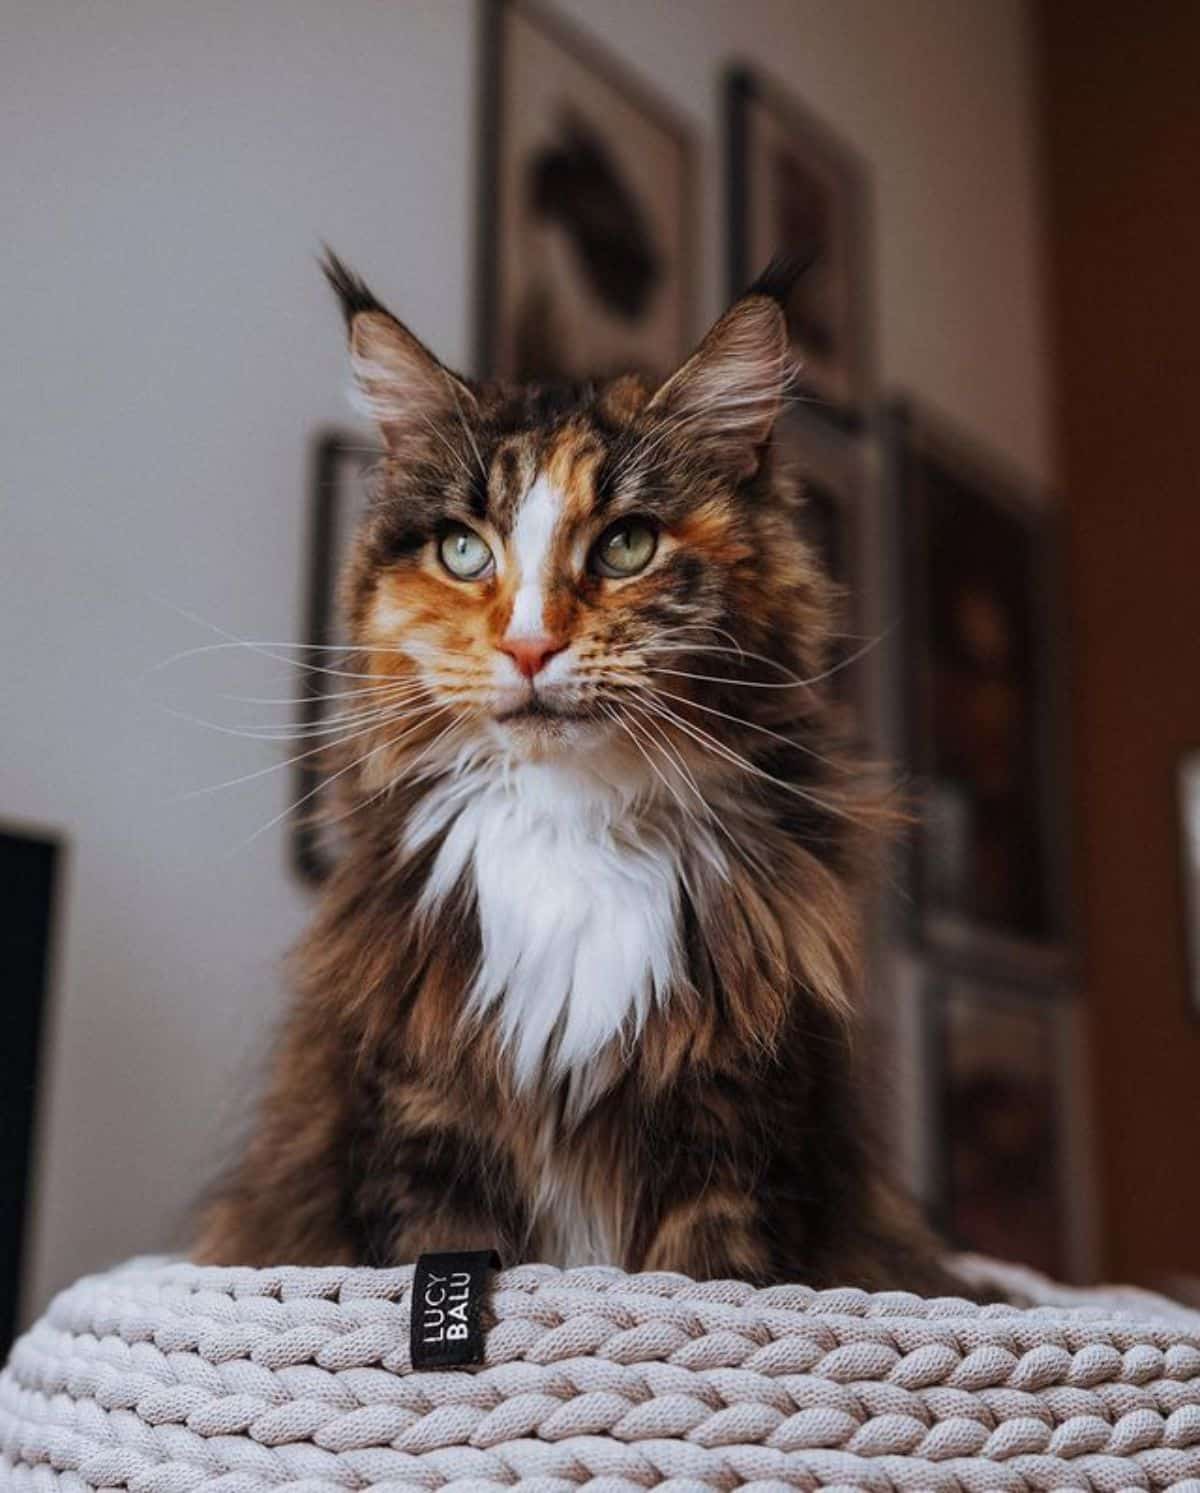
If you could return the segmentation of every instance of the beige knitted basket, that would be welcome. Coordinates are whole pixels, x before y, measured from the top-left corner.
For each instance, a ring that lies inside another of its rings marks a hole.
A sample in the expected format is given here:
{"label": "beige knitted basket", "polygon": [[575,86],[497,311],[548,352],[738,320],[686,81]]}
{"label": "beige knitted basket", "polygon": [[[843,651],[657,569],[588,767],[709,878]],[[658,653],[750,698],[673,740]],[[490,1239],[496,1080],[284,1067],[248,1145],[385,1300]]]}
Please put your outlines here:
{"label": "beige knitted basket", "polygon": [[680,1276],[522,1266],[495,1277],[482,1367],[414,1373],[408,1352],[410,1270],[215,1269],[144,1259],[65,1290],[15,1349],[0,1382],[0,1489],[60,1493],[109,1488],[136,1493],[339,1493],[343,1490],[451,1489],[458,1493],[517,1487],[536,1493],[646,1489],[871,1490],[1177,1489],[1200,1493],[1200,1317],[1143,1293],[1091,1296],[1008,1275],[1037,1305],[980,1307],[959,1299],[695,1282]]}

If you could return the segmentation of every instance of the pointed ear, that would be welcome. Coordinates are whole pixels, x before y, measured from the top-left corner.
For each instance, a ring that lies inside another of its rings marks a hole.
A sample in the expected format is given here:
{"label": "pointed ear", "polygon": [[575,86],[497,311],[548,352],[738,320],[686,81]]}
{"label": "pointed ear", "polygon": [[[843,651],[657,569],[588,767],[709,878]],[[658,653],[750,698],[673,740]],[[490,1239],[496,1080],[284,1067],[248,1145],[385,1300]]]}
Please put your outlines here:
{"label": "pointed ear", "polygon": [[702,444],[740,482],[756,474],[778,415],[791,373],[787,327],[782,302],[792,283],[791,272],[774,265],[710,330],[696,351],[654,396],[646,410],[676,423],[683,441]]}
{"label": "pointed ear", "polygon": [[464,419],[477,411],[476,396],[465,381],[445,367],[417,338],[376,299],[363,281],[327,250],[322,268],[340,300],[347,325],[351,362],[359,407],[377,423],[388,447],[395,452],[417,441],[428,441],[443,423]]}

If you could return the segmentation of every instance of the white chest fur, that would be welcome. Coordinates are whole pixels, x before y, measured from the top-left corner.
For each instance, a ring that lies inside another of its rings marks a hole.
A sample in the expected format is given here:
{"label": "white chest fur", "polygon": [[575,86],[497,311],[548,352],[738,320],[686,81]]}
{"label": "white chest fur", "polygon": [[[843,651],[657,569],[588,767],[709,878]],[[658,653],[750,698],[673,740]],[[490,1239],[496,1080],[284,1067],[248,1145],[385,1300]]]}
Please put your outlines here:
{"label": "white chest fur", "polygon": [[467,1008],[476,1012],[495,1011],[519,1081],[528,1084],[546,1071],[577,1076],[614,1038],[634,1036],[654,1003],[666,998],[678,968],[681,852],[670,818],[593,771],[555,763],[524,763],[504,768],[471,769],[431,793],[409,827],[408,844],[414,848],[445,831],[424,897],[429,911],[466,875],[474,882],[482,944],[481,959]]}

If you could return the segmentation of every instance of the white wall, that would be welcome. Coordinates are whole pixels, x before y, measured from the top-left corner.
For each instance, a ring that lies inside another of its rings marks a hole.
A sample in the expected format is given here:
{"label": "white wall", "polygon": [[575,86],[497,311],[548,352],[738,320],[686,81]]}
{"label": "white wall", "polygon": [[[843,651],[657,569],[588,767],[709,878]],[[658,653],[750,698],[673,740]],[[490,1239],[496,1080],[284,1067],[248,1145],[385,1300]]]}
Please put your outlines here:
{"label": "white wall", "polygon": [[[278,958],[303,923],[307,897],[287,878],[281,827],[230,853],[285,806],[286,773],[268,774],[227,792],[179,803],[179,792],[263,766],[261,751],[162,715],[153,697],[196,709],[188,662],[133,687],[142,670],[215,636],[175,613],[163,599],[246,637],[298,636],[305,443],[316,423],[341,416],[340,326],[312,262],[320,238],[328,236],[451,361],[468,359],[474,180],[475,12],[467,0],[261,0],[193,5],[177,0],[43,0],[8,15],[0,80],[4,219],[0,573],[0,817],[61,826],[73,847],[42,1128],[42,1166],[27,1309],[82,1270],[169,1242],[240,1106],[282,987]],[[678,0],[564,0],[564,8],[652,80],[694,124],[703,163],[702,309],[715,312],[722,292],[718,66],[730,54],[769,66],[875,165],[883,379],[919,391],[1040,477],[1047,468],[1044,350],[1038,304],[1029,42],[1021,0]]]}

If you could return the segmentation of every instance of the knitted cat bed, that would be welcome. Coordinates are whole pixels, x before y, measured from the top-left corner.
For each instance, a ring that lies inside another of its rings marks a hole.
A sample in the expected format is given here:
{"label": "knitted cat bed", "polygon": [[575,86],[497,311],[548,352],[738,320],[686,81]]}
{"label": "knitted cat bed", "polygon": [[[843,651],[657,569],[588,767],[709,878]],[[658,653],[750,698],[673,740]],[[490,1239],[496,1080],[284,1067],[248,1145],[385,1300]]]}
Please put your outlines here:
{"label": "knitted cat bed", "polygon": [[523,1266],[494,1277],[479,1368],[414,1372],[409,1352],[410,1269],[218,1269],[147,1259],[85,1280],[63,1293],[15,1348],[0,1382],[0,1489],[22,1490],[124,1489],[131,1493],[341,1493],[345,1490],[451,1489],[463,1493],[513,1487],[546,1493],[587,1485],[597,1493],[642,1489],[871,1490],[1177,1489],[1200,1493],[1200,1317],[1150,1295],[1074,1293],[1023,1274],[1006,1278],[1037,1305],[979,1307],[959,1299],[695,1282],[679,1276]]}

